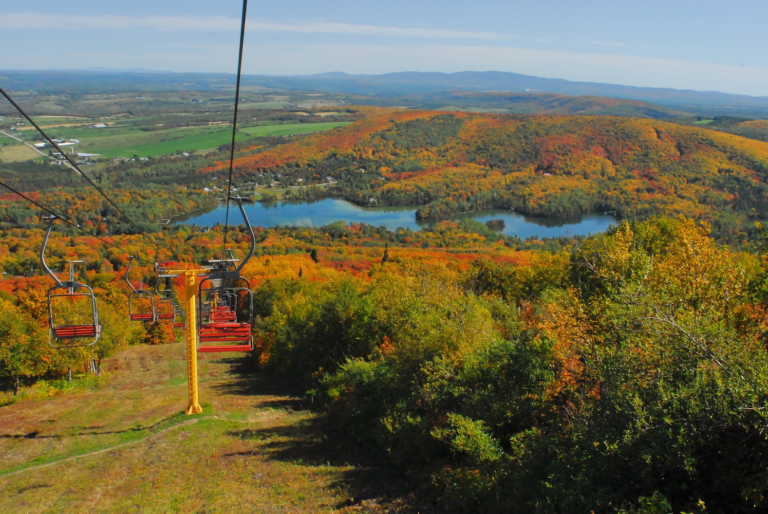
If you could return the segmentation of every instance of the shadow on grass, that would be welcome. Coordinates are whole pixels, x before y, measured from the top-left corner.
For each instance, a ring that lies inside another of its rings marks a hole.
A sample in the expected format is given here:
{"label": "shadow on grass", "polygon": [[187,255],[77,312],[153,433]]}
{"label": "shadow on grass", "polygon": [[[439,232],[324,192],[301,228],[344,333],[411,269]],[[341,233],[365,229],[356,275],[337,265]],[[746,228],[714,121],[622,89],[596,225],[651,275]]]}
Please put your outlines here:
{"label": "shadow on grass", "polygon": [[339,476],[330,487],[346,490],[351,497],[335,507],[379,505],[383,512],[416,513],[430,513],[435,511],[421,502],[417,505],[411,505],[415,501],[412,495],[414,488],[400,473],[374,460],[365,448],[349,440],[325,416],[318,416],[305,422],[286,426],[252,430],[230,431],[230,436],[255,443],[260,448],[249,451],[234,453],[226,456],[247,456],[257,452],[271,460],[298,465],[322,467],[329,466],[338,468]]}
{"label": "shadow on grass", "polygon": [[122,430],[106,431],[96,431],[80,432],[64,434],[60,434],[40,435],[40,431],[34,431],[24,434],[12,434],[14,435],[4,434],[0,435],[0,439],[63,439],[68,437],[96,435],[109,435],[134,433],[148,431],[175,419],[179,420],[183,418],[183,413],[177,413],[162,419],[151,425],[143,426],[136,426]]}
{"label": "shadow on grass", "polygon": [[219,361],[213,361],[217,364],[229,364],[231,373],[237,377],[208,386],[220,395],[228,395],[252,397],[259,397],[258,407],[262,408],[266,407],[299,410],[306,408],[308,404],[305,400],[305,389],[300,386],[290,384],[281,377],[257,370],[256,365],[250,357],[234,359],[223,359]]}
{"label": "shadow on grass", "polygon": [[[351,441],[323,413],[308,420],[283,426],[251,430],[240,430],[227,432],[231,437],[255,443],[252,450],[225,454],[224,457],[247,456],[262,454],[268,459],[292,464],[322,467],[329,466],[339,468],[340,476],[331,486],[348,491],[351,497],[336,507],[355,506],[369,507],[372,503],[382,508],[381,512],[430,513],[432,509],[423,505],[410,507],[404,499],[413,492],[413,488],[400,473],[373,459],[363,446]],[[281,377],[256,370],[252,360],[247,358],[229,362],[238,377],[212,386],[219,394],[241,395],[259,398],[259,407],[282,408],[289,412],[301,410],[315,410],[306,397],[305,389],[289,384]]]}

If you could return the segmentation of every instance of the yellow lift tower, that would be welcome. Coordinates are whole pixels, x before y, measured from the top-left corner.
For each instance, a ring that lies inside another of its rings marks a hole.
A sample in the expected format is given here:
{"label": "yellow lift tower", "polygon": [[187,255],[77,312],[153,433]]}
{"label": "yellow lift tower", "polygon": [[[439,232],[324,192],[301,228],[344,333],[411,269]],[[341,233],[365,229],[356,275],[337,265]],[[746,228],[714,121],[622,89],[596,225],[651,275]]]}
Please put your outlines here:
{"label": "yellow lift tower", "polygon": [[[232,290],[243,289],[234,286],[238,280],[244,280],[240,273],[255,251],[255,234],[243,207],[241,197],[235,197],[251,238],[251,248],[246,258],[237,265],[238,259],[231,259],[211,261],[214,269],[202,268],[179,269],[183,267],[174,261],[156,265],[160,278],[185,277],[184,296],[186,307],[186,327],[188,390],[188,405],[185,411],[187,415],[203,413],[199,404],[197,359],[199,331],[197,309],[197,301],[200,282],[198,278],[217,280],[230,285]],[[251,295],[250,304],[249,319],[247,323],[225,323],[212,335],[207,336],[207,341],[216,340],[229,343],[243,339],[239,333],[247,328],[250,345],[244,350],[245,346],[216,347],[215,351],[252,351],[253,341],[250,333],[253,315],[252,294],[248,283],[248,291]]]}

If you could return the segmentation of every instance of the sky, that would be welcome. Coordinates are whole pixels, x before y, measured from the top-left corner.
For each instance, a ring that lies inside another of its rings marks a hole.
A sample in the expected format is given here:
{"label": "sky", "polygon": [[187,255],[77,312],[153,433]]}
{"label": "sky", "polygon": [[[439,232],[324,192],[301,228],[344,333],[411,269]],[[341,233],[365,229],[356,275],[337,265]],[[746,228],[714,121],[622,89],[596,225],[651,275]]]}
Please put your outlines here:
{"label": "sky", "polygon": [[[377,74],[402,71],[506,71],[543,77],[650,87],[665,87],[768,96],[768,32],[764,27],[768,12],[766,0],[578,0],[541,0],[522,2],[506,0],[392,0],[382,1],[340,0],[284,0],[259,3],[251,0],[248,11],[243,69],[246,74],[301,75],[338,71],[354,74]],[[129,0],[122,2],[87,0],[12,2],[5,0],[0,5],[0,70],[41,69],[135,68],[181,72],[236,72],[242,0]]]}

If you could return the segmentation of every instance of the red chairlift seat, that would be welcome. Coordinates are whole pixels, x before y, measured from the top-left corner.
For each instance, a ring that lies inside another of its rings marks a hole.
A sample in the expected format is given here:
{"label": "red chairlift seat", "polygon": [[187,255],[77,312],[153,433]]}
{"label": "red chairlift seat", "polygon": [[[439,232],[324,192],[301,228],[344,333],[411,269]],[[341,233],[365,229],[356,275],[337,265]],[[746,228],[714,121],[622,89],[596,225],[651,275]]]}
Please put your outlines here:
{"label": "red chairlift seat", "polygon": [[237,322],[237,316],[236,312],[227,308],[219,309],[221,308],[215,308],[210,315],[210,320],[213,322]]}
{"label": "red chairlift seat", "polygon": [[248,344],[232,345],[234,344],[221,345],[199,346],[198,351],[202,353],[227,352],[250,352],[253,348],[252,344],[251,323],[223,322],[214,322],[202,325],[199,329],[199,343],[218,342],[235,343],[239,342]]}
{"label": "red chairlift seat", "polygon": [[64,340],[86,337],[95,337],[101,332],[101,326],[87,325],[67,325],[65,326],[60,326],[52,327],[53,336],[57,339]]}
{"label": "red chairlift seat", "polygon": [[130,316],[130,320],[132,321],[149,322],[153,322],[154,320],[154,314],[152,313],[139,313],[135,314],[131,313]]}

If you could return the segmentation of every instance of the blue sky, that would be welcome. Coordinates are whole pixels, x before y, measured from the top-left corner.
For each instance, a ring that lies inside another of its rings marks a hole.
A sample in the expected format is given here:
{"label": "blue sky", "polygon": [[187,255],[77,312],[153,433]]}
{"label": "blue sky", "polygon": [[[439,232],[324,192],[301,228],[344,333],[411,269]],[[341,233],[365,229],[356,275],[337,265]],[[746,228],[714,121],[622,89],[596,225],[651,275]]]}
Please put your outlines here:
{"label": "blue sky", "polygon": [[[622,0],[543,0],[523,2],[479,0],[394,0],[374,2],[343,0],[290,0],[250,3],[244,72],[253,74],[292,75],[338,71],[375,74],[397,71],[508,71],[545,77],[632,85],[720,91],[768,97],[768,32],[763,28],[768,14],[768,2],[753,0],[646,0],[642,2]],[[241,2],[236,0],[130,0],[123,2],[96,0],[37,0],[33,2],[1,2],[0,11],[0,69],[34,69],[103,67],[210,72],[235,72]]]}

